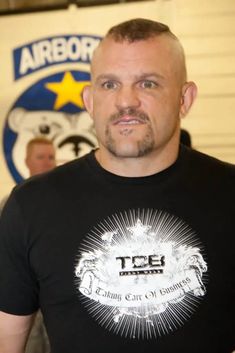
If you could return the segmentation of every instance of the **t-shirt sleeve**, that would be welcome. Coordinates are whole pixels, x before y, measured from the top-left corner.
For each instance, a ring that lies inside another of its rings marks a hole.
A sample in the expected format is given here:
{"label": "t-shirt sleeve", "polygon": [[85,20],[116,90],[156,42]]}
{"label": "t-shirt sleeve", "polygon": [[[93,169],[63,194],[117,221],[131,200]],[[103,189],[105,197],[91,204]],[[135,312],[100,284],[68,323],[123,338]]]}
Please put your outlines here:
{"label": "t-shirt sleeve", "polygon": [[0,217],[0,309],[1,311],[16,315],[28,315],[34,312],[38,309],[38,286],[36,277],[31,269],[29,260],[30,256],[30,247],[28,243],[27,224],[26,220],[22,216],[21,208],[17,202],[13,191],[7,202]]}

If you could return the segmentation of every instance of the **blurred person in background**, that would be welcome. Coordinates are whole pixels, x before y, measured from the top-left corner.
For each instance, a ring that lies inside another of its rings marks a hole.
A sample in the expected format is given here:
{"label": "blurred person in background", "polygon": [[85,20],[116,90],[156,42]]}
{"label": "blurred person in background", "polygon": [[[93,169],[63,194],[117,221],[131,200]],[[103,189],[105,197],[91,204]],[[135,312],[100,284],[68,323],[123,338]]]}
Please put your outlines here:
{"label": "blurred person in background", "polygon": [[29,141],[26,148],[26,154],[25,163],[29,170],[30,176],[32,176],[46,172],[51,170],[56,167],[55,150],[52,141],[46,139],[42,137],[38,137]]}
{"label": "blurred person in background", "polygon": [[[53,142],[43,137],[35,137],[28,142],[26,148],[26,152],[25,163],[29,171],[30,177],[39,174],[49,171],[55,167],[56,165],[55,153],[55,149],[53,145]],[[0,202],[0,215],[3,208],[8,198],[7,194]]]}

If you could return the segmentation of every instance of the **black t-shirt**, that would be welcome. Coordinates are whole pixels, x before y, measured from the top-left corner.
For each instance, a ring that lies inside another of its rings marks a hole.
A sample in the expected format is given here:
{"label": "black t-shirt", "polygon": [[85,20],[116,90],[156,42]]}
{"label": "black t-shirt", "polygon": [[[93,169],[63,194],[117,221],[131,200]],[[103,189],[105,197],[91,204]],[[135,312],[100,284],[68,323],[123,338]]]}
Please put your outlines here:
{"label": "black t-shirt", "polygon": [[127,352],[192,353],[231,353],[235,346],[235,258],[234,253],[235,167],[182,146],[178,159],[173,165],[161,172],[150,176],[133,178],[117,176],[104,170],[97,162],[93,152],[82,158],[57,168],[50,173],[32,178],[15,188],[1,216],[0,227],[0,310],[17,315],[27,315],[41,307],[50,339],[53,353]]}

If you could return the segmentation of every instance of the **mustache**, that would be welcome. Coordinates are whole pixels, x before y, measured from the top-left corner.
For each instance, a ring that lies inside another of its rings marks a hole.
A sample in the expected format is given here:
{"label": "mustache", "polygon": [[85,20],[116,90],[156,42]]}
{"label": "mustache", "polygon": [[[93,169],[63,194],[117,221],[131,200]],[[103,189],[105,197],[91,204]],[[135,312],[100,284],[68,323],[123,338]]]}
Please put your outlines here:
{"label": "mustache", "polygon": [[122,118],[127,115],[138,119],[140,122],[145,123],[150,121],[150,120],[147,114],[140,110],[138,110],[134,108],[127,108],[125,109],[120,109],[118,112],[111,115],[109,120],[111,123],[115,123],[116,122]]}

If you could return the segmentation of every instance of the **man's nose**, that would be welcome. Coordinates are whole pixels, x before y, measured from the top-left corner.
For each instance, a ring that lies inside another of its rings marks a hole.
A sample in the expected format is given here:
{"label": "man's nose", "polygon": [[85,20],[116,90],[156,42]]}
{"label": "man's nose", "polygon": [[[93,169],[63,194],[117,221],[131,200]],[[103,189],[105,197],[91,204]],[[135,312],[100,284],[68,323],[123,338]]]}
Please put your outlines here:
{"label": "man's nose", "polygon": [[116,98],[116,104],[117,108],[122,109],[131,108],[135,108],[139,107],[141,103],[140,100],[138,93],[134,87],[130,86],[123,86],[118,90]]}

